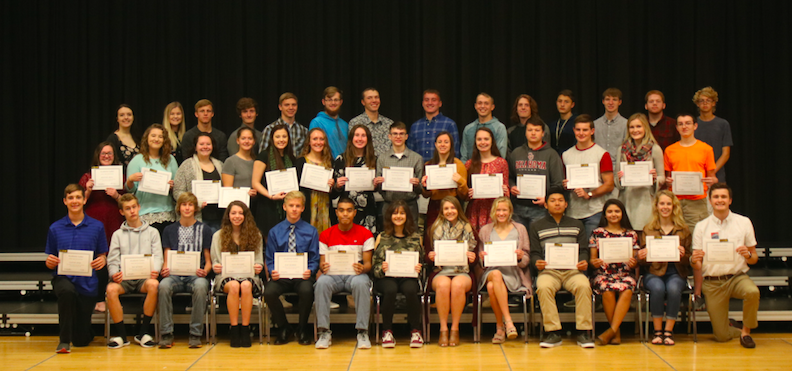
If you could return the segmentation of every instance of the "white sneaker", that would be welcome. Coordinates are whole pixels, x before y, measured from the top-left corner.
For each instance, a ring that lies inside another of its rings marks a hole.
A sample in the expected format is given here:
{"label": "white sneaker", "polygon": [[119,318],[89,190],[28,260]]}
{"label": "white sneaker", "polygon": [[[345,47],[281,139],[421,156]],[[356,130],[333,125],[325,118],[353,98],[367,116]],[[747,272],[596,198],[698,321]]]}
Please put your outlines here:
{"label": "white sneaker", "polygon": [[331,301],[330,305],[330,309],[337,309],[341,306],[339,304],[332,301]]}
{"label": "white sneaker", "polygon": [[382,332],[382,341],[381,346],[384,348],[394,348],[395,346],[395,342],[392,331],[388,330]]}
{"label": "white sneaker", "polygon": [[330,345],[332,345],[332,339],[331,332],[332,331],[328,330],[319,334],[319,337],[315,345],[316,350],[317,349],[325,349],[329,348]]}
{"label": "white sneaker", "polygon": [[127,339],[125,342],[124,338],[120,337],[111,337],[107,343],[107,347],[111,349],[118,349],[129,345],[130,343]]}
{"label": "white sneaker", "polygon": [[423,346],[424,342],[422,336],[420,332],[414,329],[411,333],[410,347],[413,348],[420,348]]}
{"label": "white sneaker", "polygon": [[358,332],[357,337],[357,348],[360,349],[369,349],[371,348],[371,344],[368,333],[367,331],[361,331],[363,332]]}
{"label": "white sneaker", "polygon": [[148,334],[146,334],[141,337],[139,334],[134,337],[135,341],[141,345],[142,346],[140,347],[149,348],[156,346],[157,344],[152,336]]}

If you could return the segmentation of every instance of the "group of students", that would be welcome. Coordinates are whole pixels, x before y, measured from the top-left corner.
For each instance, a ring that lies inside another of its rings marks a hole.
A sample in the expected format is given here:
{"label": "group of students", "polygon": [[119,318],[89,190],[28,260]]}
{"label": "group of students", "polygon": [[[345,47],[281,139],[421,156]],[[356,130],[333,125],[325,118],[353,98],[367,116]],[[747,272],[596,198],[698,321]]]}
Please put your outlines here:
{"label": "group of students", "polygon": [[[533,98],[523,94],[514,102],[513,119],[518,123],[508,130],[492,114],[495,99],[483,92],[476,97],[478,119],[463,129],[461,149],[456,124],[439,112],[442,102],[437,90],[427,90],[422,97],[426,116],[407,127],[379,114],[380,94],[375,89],[365,89],[361,102],[366,111],[348,124],[339,117],[343,92],[334,87],[325,88],[321,111],[307,129],[295,121],[297,98],[289,92],[279,98],[281,117],[260,132],[253,127],[258,110],[254,100],[243,97],[236,106],[243,125],[228,138],[211,124],[214,109],[207,99],[194,105],[199,125],[184,131],[184,108],[177,101],[166,106],[162,125],[151,124],[138,145],[129,132],[133,121],[132,109],[122,105],[117,112],[119,129],[97,147],[92,165],[126,164],[125,190],[95,190],[89,174],[63,194],[70,215],[51,226],[46,248],[48,268],[57,266],[57,252],[67,248],[95,251],[96,259],[91,266],[101,273],[90,278],[57,276],[52,281],[59,299],[61,337],[58,352],[68,352],[70,344],[85,345],[85,339],[74,338],[76,324],[89,323],[94,304],[105,296],[113,321],[108,347],[118,348],[128,344],[118,295],[130,292],[146,293],[142,326],[135,340],[146,347],[156,346],[149,327],[159,301],[162,348],[173,346],[171,293],[185,291],[194,293],[189,346],[201,347],[201,323],[210,282],[205,277],[215,274],[214,290],[228,294],[232,346],[251,346],[248,329],[253,298],[263,294],[278,331],[275,344],[288,343],[295,334],[300,344],[312,344],[312,334],[306,322],[315,302],[320,349],[331,346],[331,331],[328,329],[332,293],[351,292],[356,303],[358,348],[370,348],[368,335],[370,285],[384,296],[383,347],[396,345],[391,326],[396,292],[405,293],[411,330],[410,347],[419,347],[424,343],[420,329],[419,279],[386,277],[385,251],[418,251],[422,258],[415,270],[429,272],[427,288],[434,292],[440,318],[439,346],[459,345],[459,319],[465,306],[468,291],[487,289],[498,327],[492,343],[501,343],[518,335],[508,309],[508,292],[531,292],[534,275],[547,335],[541,343],[542,347],[561,345],[560,328],[554,294],[563,286],[575,295],[579,345],[591,348],[591,287],[603,297],[603,306],[612,327],[596,338],[601,344],[619,343],[619,327],[635,290],[634,268],[647,264],[646,285],[652,291],[651,306],[656,330],[651,343],[672,345],[682,286],[691,264],[696,272],[696,294],[703,289],[718,341],[739,335],[744,346],[755,346],[748,334],[757,322],[745,315],[741,335],[730,333],[727,307],[720,317],[712,313],[739,287],[746,301],[746,311],[758,304],[758,289],[753,293],[745,262],[755,263],[755,239],[748,219],[729,212],[732,191],[714,176],[729,157],[725,148],[716,164],[712,147],[694,138],[698,126],[693,115],[678,114],[676,122],[659,112],[660,120],[651,122],[642,114],[618,116],[621,93],[609,88],[603,95],[606,115],[595,121],[588,115],[573,117],[571,92],[561,91],[557,104],[561,118],[550,127],[540,120]],[[299,176],[306,163],[333,169],[329,193],[300,187],[300,191],[269,193],[264,172],[295,167]],[[250,207],[238,200],[224,207],[197,202],[191,180],[220,180],[224,186],[250,187]],[[702,261],[701,239],[741,238],[737,267],[723,267]],[[646,263],[645,237],[653,235],[680,235],[681,264]],[[706,195],[676,196],[668,190],[671,171],[702,171],[705,193],[709,190],[713,216],[708,216]],[[577,243],[580,249],[577,270],[546,269],[545,243]],[[255,251],[255,278],[225,277],[219,260],[222,252]],[[434,266],[434,240],[464,241],[468,243],[468,266]],[[636,251],[635,257],[624,263],[605,263],[597,255],[598,239],[630,237]],[[517,241],[517,265],[513,267],[483,267],[486,241]],[[600,187],[567,191],[564,165],[597,164]],[[201,266],[193,277],[172,276],[167,268],[167,250],[202,252]],[[308,254],[308,268],[302,278],[280,279],[273,262],[276,251]],[[620,162],[652,161],[653,186],[627,187],[620,184]],[[152,254],[152,277],[144,280],[124,280],[119,268],[120,255]],[[144,167],[176,174],[170,182],[172,192],[165,197],[136,189]],[[474,198],[472,174],[502,174],[503,198]],[[454,165],[456,188],[428,190],[424,165]],[[412,191],[383,191],[383,170],[390,167],[412,167]],[[324,257],[329,251],[344,250],[357,254],[353,275],[328,275],[329,264]],[[372,191],[345,191],[346,169],[352,167],[376,169]],[[517,178],[525,175],[545,175],[547,196],[521,199]],[[288,291],[298,295],[299,326],[295,330],[287,322],[281,298]],[[669,124],[681,137],[663,150],[652,132],[659,131],[666,138]],[[709,87],[695,94],[712,113],[717,96]],[[419,234],[419,200],[428,200],[425,234]],[[660,92],[646,94],[650,119],[659,118],[655,109]],[[102,232],[102,239],[92,235],[90,243],[74,243],[83,229]],[[664,291],[667,291],[666,328],[662,328]],[[565,150],[569,130],[574,134],[574,142]],[[591,266],[591,281],[583,273]]]}

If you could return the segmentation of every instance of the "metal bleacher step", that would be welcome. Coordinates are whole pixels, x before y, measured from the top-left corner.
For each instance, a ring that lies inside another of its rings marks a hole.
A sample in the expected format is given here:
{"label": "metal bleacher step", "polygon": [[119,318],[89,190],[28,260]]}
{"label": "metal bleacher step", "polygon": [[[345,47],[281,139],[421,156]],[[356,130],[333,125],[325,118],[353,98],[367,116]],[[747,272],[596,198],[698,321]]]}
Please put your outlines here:
{"label": "metal bleacher step", "polygon": [[789,286],[789,278],[792,277],[792,269],[782,268],[768,268],[754,267],[749,270],[748,274],[757,286]]}

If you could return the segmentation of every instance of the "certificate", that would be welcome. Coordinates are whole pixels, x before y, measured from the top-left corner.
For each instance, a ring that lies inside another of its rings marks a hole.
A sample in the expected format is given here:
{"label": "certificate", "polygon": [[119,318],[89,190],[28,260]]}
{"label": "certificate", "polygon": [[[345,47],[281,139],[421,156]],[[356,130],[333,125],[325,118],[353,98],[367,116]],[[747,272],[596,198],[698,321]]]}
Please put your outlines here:
{"label": "certificate", "polygon": [[600,179],[599,164],[566,164],[567,189],[588,188],[596,188],[600,186]]}
{"label": "certificate", "polygon": [[544,198],[546,195],[546,175],[529,175],[517,174],[517,187],[521,193],[515,197],[522,199],[533,199]]}
{"label": "certificate", "polygon": [[633,255],[633,239],[629,237],[619,237],[615,238],[602,238],[598,239],[598,249],[599,257],[606,263],[626,263]]}
{"label": "certificate", "polygon": [[503,196],[503,173],[496,173],[494,174],[473,174],[471,177],[471,186],[473,189],[473,199],[491,199]]}
{"label": "certificate", "polygon": [[281,279],[302,279],[304,273],[307,269],[307,253],[285,252],[276,252],[274,255],[274,271],[277,271]]}
{"label": "certificate", "polygon": [[149,254],[143,255],[139,254],[137,255],[121,255],[121,271],[123,274],[123,280],[130,280],[147,279],[151,277],[152,268],[151,265],[151,255]]}
{"label": "certificate", "polygon": [[680,244],[679,236],[675,235],[671,236],[655,236],[653,237],[647,236],[646,242],[647,246],[647,262],[680,262],[680,253],[678,248]]}
{"label": "certificate", "polygon": [[285,169],[265,172],[265,175],[267,183],[267,188],[270,195],[275,195],[281,193],[287,193],[291,191],[299,190],[295,167]]}
{"label": "certificate", "polygon": [[348,179],[345,185],[345,191],[373,191],[375,188],[373,182],[375,175],[375,170],[364,167],[345,167],[345,175]]}
{"label": "certificate", "polygon": [[621,184],[626,187],[635,186],[650,186],[654,183],[653,178],[650,172],[652,168],[652,162],[648,161],[641,161],[639,162],[621,162],[620,167],[624,174],[620,181]]}
{"label": "certificate", "polygon": [[494,242],[484,242],[484,249],[487,254],[484,257],[484,267],[510,266],[517,266],[518,263],[516,249],[517,251],[517,241],[500,241]]}
{"label": "certificate", "polygon": [[219,193],[218,208],[227,208],[228,204],[234,201],[239,201],[243,202],[246,206],[250,207],[250,202],[249,187],[219,187]]}
{"label": "certificate", "polygon": [[459,186],[453,179],[453,174],[457,173],[456,164],[449,165],[425,165],[425,175],[427,175],[427,179],[426,181],[427,185],[426,190],[450,189],[455,189]]}
{"label": "certificate", "polygon": [[93,273],[91,262],[93,260],[94,252],[86,250],[61,250],[58,256],[60,260],[57,272],[58,275],[91,277]]}
{"label": "certificate", "polygon": [[200,266],[201,252],[191,251],[183,251],[169,250],[167,257],[168,267],[171,275],[178,276],[195,276]]}
{"label": "certificate", "polygon": [[469,264],[467,255],[468,245],[467,241],[440,240],[438,241],[434,241],[435,261],[435,265],[443,267],[446,266],[464,266]]}
{"label": "certificate", "polygon": [[244,278],[253,278],[255,275],[254,267],[255,255],[253,251],[241,251],[236,253],[226,252],[222,252],[221,255],[222,273],[223,277]]}
{"label": "certificate", "polygon": [[403,277],[418,278],[418,272],[414,269],[419,262],[419,253],[416,251],[392,251],[388,250],[386,253],[386,261],[388,264],[388,269],[384,276],[391,277]]}
{"label": "certificate", "polygon": [[383,167],[382,174],[385,180],[382,184],[382,191],[411,192],[413,191],[413,184],[410,183],[410,179],[414,177],[414,169],[410,167]]}
{"label": "certificate", "polygon": [[705,240],[704,248],[705,252],[705,260],[707,263],[722,264],[732,264],[736,262],[736,248],[734,242],[730,242],[726,239],[722,239],[720,240]]}
{"label": "certificate", "polygon": [[329,193],[330,189],[328,182],[333,177],[333,170],[321,166],[305,163],[303,166],[299,185],[302,187],[322,192]]}
{"label": "certificate", "polygon": [[197,197],[199,206],[204,202],[208,204],[217,204],[219,200],[219,196],[221,185],[220,181],[214,180],[192,180],[192,193]]}
{"label": "certificate", "polygon": [[547,262],[546,269],[559,269],[563,270],[570,269],[577,269],[579,246],[577,243],[565,243],[561,244],[557,243],[545,243],[545,261]]}
{"label": "certificate", "polygon": [[354,270],[353,264],[358,263],[356,252],[341,250],[337,251],[328,251],[325,255],[325,262],[329,263],[330,267],[326,274],[331,275],[358,275]]}
{"label": "certificate", "polygon": [[144,192],[160,195],[167,196],[170,190],[170,186],[168,182],[172,179],[172,175],[170,172],[162,171],[146,168],[141,168],[142,177],[138,186],[138,190]]}
{"label": "certificate", "polygon": [[110,165],[108,166],[95,166],[91,168],[91,177],[94,181],[93,189],[123,189],[123,165]]}
{"label": "certificate", "polygon": [[675,195],[705,195],[702,180],[702,174],[698,172],[672,171],[672,188]]}

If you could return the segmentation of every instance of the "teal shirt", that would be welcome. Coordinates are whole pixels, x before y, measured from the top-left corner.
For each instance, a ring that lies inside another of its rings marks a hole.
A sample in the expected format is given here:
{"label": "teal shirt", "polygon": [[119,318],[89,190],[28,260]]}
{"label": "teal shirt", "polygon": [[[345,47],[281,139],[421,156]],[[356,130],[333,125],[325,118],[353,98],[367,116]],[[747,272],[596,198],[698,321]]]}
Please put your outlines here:
{"label": "teal shirt", "polygon": [[[174,202],[171,195],[167,195],[163,196],[141,191],[137,191],[138,182],[134,182],[133,188],[127,191],[134,192],[140,203],[140,207],[139,215],[143,215],[164,212],[174,212]],[[127,168],[127,177],[133,174],[140,172],[143,167],[155,170],[171,172],[171,179],[174,179],[178,168],[175,158],[169,154],[170,158],[167,167],[163,167],[159,159],[153,160],[149,163],[145,162],[142,155],[138,153],[130,162]]]}
{"label": "teal shirt", "polygon": [[461,160],[464,162],[471,158],[473,149],[475,146],[475,134],[480,127],[485,127],[491,130],[494,136],[494,143],[500,152],[500,156],[505,158],[507,154],[508,144],[508,133],[504,124],[500,122],[497,118],[493,117],[490,121],[481,124],[478,119],[477,119],[466,126],[463,132],[461,148]]}

